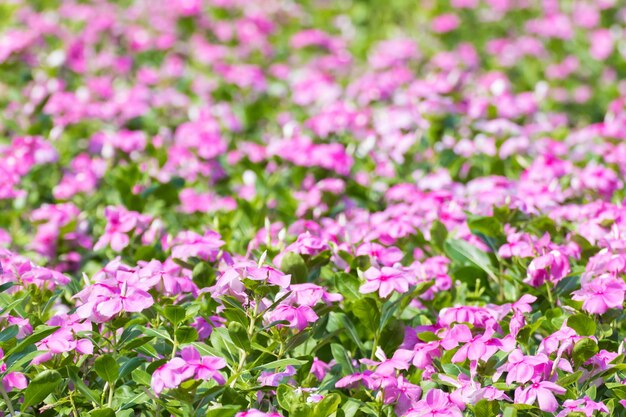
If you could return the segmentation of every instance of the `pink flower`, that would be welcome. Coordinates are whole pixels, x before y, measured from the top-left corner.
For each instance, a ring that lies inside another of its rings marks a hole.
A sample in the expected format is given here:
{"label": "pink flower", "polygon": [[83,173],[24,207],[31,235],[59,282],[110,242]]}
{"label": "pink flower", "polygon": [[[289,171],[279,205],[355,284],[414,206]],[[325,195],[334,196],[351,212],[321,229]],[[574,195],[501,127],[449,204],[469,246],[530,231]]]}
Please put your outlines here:
{"label": "pink flower", "polygon": [[358,383],[362,382],[368,389],[376,389],[376,382],[374,378],[373,379],[374,372],[367,370],[364,371],[349,375],[342,378],[335,383],[335,387],[340,388],[346,388],[351,389],[357,387]]}
{"label": "pink flower", "polygon": [[296,369],[292,366],[287,366],[283,372],[278,372],[262,371],[258,379],[258,383],[263,386],[270,386],[277,387],[281,383],[289,379],[296,374]]}
{"label": "pink flower", "polygon": [[582,279],[582,289],[572,292],[572,299],[579,301],[583,301],[583,310],[593,314],[602,314],[611,308],[623,309],[624,297],[626,290],[626,284],[622,278],[613,277],[607,274],[591,280]]}
{"label": "pink flower", "polygon": [[292,293],[282,301],[285,303],[295,303],[306,306],[313,307],[321,301],[327,304],[329,304],[343,300],[343,295],[336,293],[328,293],[325,288],[311,283],[305,283],[303,284],[291,284],[287,290],[282,290],[277,294],[276,298],[280,298],[288,292],[288,291]]}
{"label": "pink flower", "polygon": [[432,20],[431,26],[434,32],[439,33],[446,33],[455,30],[460,24],[460,20],[458,16],[454,14],[443,14],[436,17]]}
{"label": "pink flower", "polygon": [[[270,322],[281,321],[285,321],[289,322],[289,326],[297,328],[300,331],[304,330],[309,324],[317,321],[319,317],[314,310],[307,306],[300,306],[296,307],[288,305],[281,304],[267,315],[267,320]],[[278,326],[283,326],[279,324]]]}
{"label": "pink flower", "polygon": [[590,36],[591,48],[590,53],[593,58],[597,60],[602,61],[606,59],[610,56],[612,52],[614,47],[614,42],[610,30],[606,29],[599,29],[591,32]]}
{"label": "pink flower", "polygon": [[564,394],[566,390],[557,384],[547,381],[542,381],[540,382],[533,382],[527,388],[518,387],[515,391],[515,395],[514,402],[517,403],[532,405],[537,401],[540,409],[543,411],[552,413],[555,412],[558,407],[558,403],[553,393],[560,395]]}
{"label": "pink flower", "polygon": [[481,360],[486,361],[497,352],[502,345],[502,342],[498,339],[492,337],[494,331],[491,329],[487,329],[484,334],[473,337],[473,338],[465,343],[454,355],[451,359],[452,363],[464,362],[467,358],[471,361],[476,361]]}
{"label": "pink flower", "polygon": [[[37,345],[37,349],[45,353],[36,357],[32,360],[32,364],[37,365],[45,362],[53,358],[53,355],[75,351],[80,354],[89,355],[93,354],[93,344],[90,339],[85,338],[81,339],[77,338],[71,327],[63,327],[41,341]],[[83,327],[78,331],[87,331],[91,330],[91,326]],[[53,320],[49,324],[55,323]]]}
{"label": "pink flower", "polygon": [[219,252],[219,249],[224,243],[218,233],[213,231],[208,231],[202,236],[194,232],[186,231],[178,234],[172,243],[172,258],[176,258],[186,260],[194,256],[204,260],[215,261]]}
{"label": "pink flower", "polygon": [[181,350],[181,357],[175,357],[160,367],[155,370],[152,376],[151,387],[154,392],[158,395],[166,388],[172,389],[177,387],[184,381],[191,378],[204,380],[213,379],[219,384],[224,384],[225,380],[219,370],[226,366],[226,361],[221,358],[210,356],[200,356],[199,352],[193,347],[189,346]]}
{"label": "pink flower", "polygon": [[151,307],[154,303],[152,296],[142,288],[144,284],[140,282],[137,274],[124,271],[118,271],[115,278],[105,279],[85,288],[74,297],[84,302],[76,309],[76,314],[81,318],[88,318],[93,321],[98,322],[102,322],[107,321],[122,312],[139,312]]}
{"label": "pink flower", "polygon": [[367,242],[358,247],[356,253],[357,256],[369,255],[378,262],[386,266],[391,266],[401,261],[404,255],[400,249],[396,247],[385,247],[377,243]]}
{"label": "pink flower", "polygon": [[213,378],[218,384],[225,384],[225,379],[218,371],[226,366],[226,361],[221,358],[210,356],[200,356],[199,352],[192,346],[181,349],[181,358],[186,361],[188,367],[192,369],[196,379],[200,379],[207,380]]}
{"label": "pink flower", "polygon": [[[541,365],[547,365],[549,361],[548,357],[542,354],[534,356],[525,356],[519,349],[515,349],[509,354],[508,363],[499,368],[497,372],[494,376],[495,381],[503,371],[507,372],[506,384],[510,385],[514,382],[525,383],[531,380],[538,373],[536,369]],[[540,373],[543,369],[539,369]]]}
{"label": "pink flower", "polygon": [[[2,384],[5,391],[9,392],[15,389],[21,390],[26,388],[28,383],[26,377],[20,372],[7,372],[2,378]],[[6,364],[2,361],[1,361],[4,357],[4,352],[0,349],[0,373],[6,372],[7,368]]]}
{"label": "pink flower", "polygon": [[571,413],[584,413],[586,417],[593,417],[597,411],[604,413],[609,413],[609,410],[607,406],[601,402],[596,402],[592,400],[586,395],[584,398],[576,400],[571,399],[567,400],[563,403],[563,410],[555,417],[565,417]]}
{"label": "pink flower", "polygon": [[461,410],[455,403],[451,401],[450,395],[439,389],[430,389],[425,398],[417,402],[413,407],[409,409],[405,417],[462,417],[463,415]]}
{"label": "pink flower", "polygon": [[155,394],[158,395],[166,388],[170,389],[178,387],[183,381],[192,377],[194,372],[188,368],[186,362],[181,358],[177,357],[172,359],[154,371],[151,382],[151,387]]}
{"label": "pink flower", "polygon": [[416,280],[407,273],[403,271],[390,267],[385,266],[380,269],[373,267],[371,267],[363,274],[368,281],[359,288],[360,292],[364,294],[370,293],[378,291],[380,297],[385,298],[395,291],[399,293],[405,293],[409,290],[409,286],[417,282]]}
{"label": "pink flower", "polygon": [[311,372],[318,380],[319,381],[323,380],[326,375],[326,374],[331,368],[331,366],[316,357],[314,357],[313,362],[311,368]]}
{"label": "pink flower", "polygon": [[234,417],[282,417],[282,415],[276,412],[268,412],[268,413],[260,411],[256,409],[251,409],[246,411],[237,413]]}
{"label": "pink flower", "polygon": [[94,246],[94,250],[98,250],[103,248],[109,244],[114,251],[119,252],[128,246],[130,242],[130,232],[142,233],[147,227],[152,218],[136,212],[127,210],[123,207],[116,207],[110,206],[105,208],[105,215],[107,222],[104,235],[98,240]]}
{"label": "pink flower", "polygon": [[570,273],[570,267],[567,257],[557,250],[552,250],[551,252],[533,259],[529,265],[527,270],[528,276],[525,282],[534,287],[538,287],[544,284],[544,282],[549,281],[554,284],[555,284]]}

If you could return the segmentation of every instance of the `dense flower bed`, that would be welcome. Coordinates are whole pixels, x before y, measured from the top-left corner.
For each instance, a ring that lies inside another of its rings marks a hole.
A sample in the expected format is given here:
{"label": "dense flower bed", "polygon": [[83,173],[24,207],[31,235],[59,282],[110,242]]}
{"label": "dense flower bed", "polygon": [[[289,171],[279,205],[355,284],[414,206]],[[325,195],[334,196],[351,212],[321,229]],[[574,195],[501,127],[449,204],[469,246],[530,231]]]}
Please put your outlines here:
{"label": "dense flower bed", "polygon": [[0,388],[0,416],[161,417],[567,416],[626,415],[625,315],[626,273],[626,141],[626,5],[618,0],[389,0],[385,1],[205,0],[6,0],[0,2]]}

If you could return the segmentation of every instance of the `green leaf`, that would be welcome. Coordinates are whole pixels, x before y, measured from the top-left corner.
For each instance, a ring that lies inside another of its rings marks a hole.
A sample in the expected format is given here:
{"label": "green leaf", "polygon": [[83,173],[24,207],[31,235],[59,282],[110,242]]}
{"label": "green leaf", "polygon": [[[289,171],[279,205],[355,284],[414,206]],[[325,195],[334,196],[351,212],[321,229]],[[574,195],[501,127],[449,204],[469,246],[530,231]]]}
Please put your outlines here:
{"label": "green leaf", "polygon": [[449,257],[462,265],[468,261],[472,264],[475,265],[485,271],[492,279],[497,280],[497,272],[488,253],[484,252],[467,242],[462,240],[449,240],[445,243],[444,248],[445,252]]}
{"label": "green leaf", "polygon": [[365,354],[366,350],[365,346],[359,337],[358,332],[351,320],[350,320],[346,314],[333,311],[329,313],[329,319],[327,327],[327,330],[331,332],[338,331],[347,331],[351,338],[355,343],[363,354]]}
{"label": "green leaf", "polygon": [[206,417],[233,417],[242,407],[238,405],[227,405],[225,406],[220,406],[220,407],[207,410]]}
{"label": "green leaf", "polygon": [[30,382],[24,393],[24,401],[21,407],[22,412],[29,407],[36,405],[40,403],[59,386],[62,380],[60,373],[55,370],[45,370],[40,373],[32,380]]}
{"label": "green leaf", "polygon": [[145,358],[138,356],[129,359],[123,362],[119,369],[119,379],[125,378],[128,375],[134,370],[146,362]]}
{"label": "green leaf", "polygon": [[307,363],[307,361],[293,358],[284,358],[286,359],[281,359],[264,364],[256,367],[251,370],[270,370],[278,368],[282,368],[290,365],[294,366],[298,366]]}
{"label": "green leaf", "polygon": [[163,314],[167,320],[171,322],[172,324],[176,325],[180,323],[185,320],[186,314],[185,308],[177,305],[167,305],[163,310]]}
{"label": "green leaf", "polygon": [[583,372],[584,371],[580,370],[574,373],[565,375],[556,382],[558,386],[559,385],[563,387],[566,387],[571,384],[578,381],[580,378]]}
{"label": "green leaf", "polygon": [[377,331],[380,321],[380,308],[374,299],[368,297],[366,298],[362,298],[352,303],[350,307],[352,312],[359,320],[359,324],[364,325],[366,329],[374,333]]}
{"label": "green leaf", "polygon": [[336,393],[332,393],[326,395],[322,400],[314,405],[313,410],[313,417],[328,417],[335,413],[341,403],[341,397]]}
{"label": "green leaf", "polygon": [[160,329],[146,328],[148,327],[144,328],[143,327],[143,331],[146,336],[156,337],[158,339],[163,339],[173,343],[173,341],[170,336],[165,330]]}
{"label": "green leaf", "polygon": [[115,359],[110,354],[106,354],[96,358],[95,363],[95,371],[102,379],[110,384],[114,384],[117,379],[119,375],[119,367]]}
{"label": "green leaf", "polygon": [[276,393],[276,397],[279,405],[283,409],[291,414],[292,410],[298,403],[298,397],[296,396],[293,388],[285,384],[280,384],[277,389]]}
{"label": "green leaf", "polygon": [[176,338],[179,343],[190,343],[196,341],[198,338],[198,333],[196,329],[192,327],[188,326],[182,326],[176,330],[175,335],[176,333]]}
{"label": "green leaf", "polygon": [[354,369],[351,362],[350,358],[346,350],[342,345],[334,342],[331,346],[331,352],[333,357],[336,361],[342,368],[344,374],[349,374],[354,373]]}
{"label": "green leaf", "polygon": [[192,275],[192,279],[199,287],[203,288],[211,286],[214,283],[216,274],[214,269],[206,262],[200,262],[193,268]]}
{"label": "green leaf", "polygon": [[488,401],[483,399],[478,402],[474,407],[474,411],[475,417],[494,417],[500,414],[500,408],[497,401]]}
{"label": "green leaf", "polygon": [[61,326],[38,326],[36,330],[32,334],[25,338],[13,348],[6,353],[5,358],[7,358],[13,354],[20,352],[30,345],[34,345],[35,343],[40,341],[57,331]]}
{"label": "green leaf", "polygon": [[504,409],[503,413],[503,417],[517,417],[517,409],[512,406],[506,406]]}
{"label": "green leaf", "polygon": [[346,273],[342,271],[335,275],[335,284],[340,293],[347,299],[357,299],[362,297],[362,294],[359,292],[360,282],[359,278],[353,275]]}
{"label": "green leaf", "polygon": [[75,366],[67,366],[67,372],[70,379],[73,383],[76,389],[82,394],[90,401],[96,404],[100,404],[100,400],[95,392],[87,387],[78,373],[79,369]]}
{"label": "green leaf", "polygon": [[0,332],[0,342],[5,342],[7,341],[15,338],[19,332],[19,330],[18,326],[14,325],[12,325],[1,331]]}
{"label": "green leaf", "polygon": [[575,330],[578,335],[583,336],[591,336],[595,335],[596,330],[597,326],[595,320],[588,316],[584,314],[577,314],[572,316],[567,319],[567,326]]}
{"label": "green leaf", "polygon": [[140,347],[144,345],[154,339],[154,336],[143,336],[145,337],[140,337],[133,340],[132,340],[124,346],[124,350],[131,352]]}
{"label": "green leaf", "polygon": [[432,224],[430,231],[431,242],[438,250],[443,250],[444,245],[448,235],[448,231],[444,224],[440,220],[435,220]]}
{"label": "green leaf", "polygon": [[92,411],[89,414],[90,417],[114,417],[116,416],[115,411],[110,408],[100,408]]}
{"label": "green leaf", "polygon": [[151,378],[150,374],[145,371],[141,369],[136,369],[132,371],[131,376],[133,381],[140,385],[149,386],[150,386],[151,382]]}
{"label": "green leaf", "polygon": [[248,351],[250,347],[250,343],[247,332],[243,325],[238,322],[233,321],[228,324],[228,331],[232,341],[236,345],[241,348]]}
{"label": "green leaf", "polygon": [[291,283],[306,283],[308,275],[308,269],[305,262],[303,258],[300,254],[293,252],[287,252],[283,257],[281,263],[281,270],[285,273],[291,275]]}
{"label": "green leaf", "polygon": [[572,352],[572,358],[574,362],[574,368],[577,368],[597,353],[599,349],[595,341],[589,338],[584,338],[575,343]]}

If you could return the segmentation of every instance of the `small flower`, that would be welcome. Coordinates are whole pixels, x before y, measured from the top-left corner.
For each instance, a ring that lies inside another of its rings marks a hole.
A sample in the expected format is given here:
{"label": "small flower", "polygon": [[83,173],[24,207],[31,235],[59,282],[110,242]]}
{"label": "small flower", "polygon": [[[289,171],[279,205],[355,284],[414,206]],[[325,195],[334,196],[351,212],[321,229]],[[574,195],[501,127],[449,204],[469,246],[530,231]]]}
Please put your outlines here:
{"label": "small flower", "polygon": [[608,309],[613,308],[622,309],[624,301],[626,289],[626,284],[622,278],[616,278],[609,275],[603,275],[595,279],[582,281],[582,289],[573,292],[572,299],[579,301],[583,301],[583,310],[593,314],[604,314]]}
{"label": "small flower", "polygon": [[554,412],[558,407],[558,403],[554,395],[555,393],[559,395],[565,394],[566,390],[557,384],[547,381],[541,381],[539,382],[534,382],[525,388],[519,387],[515,390],[515,395],[514,402],[520,404],[526,404],[531,405],[537,402],[541,410],[547,412]]}
{"label": "small flower", "polygon": [[416,280],[407,273],[395,268],[385,266],[380,269],[373,267],[371,267],[363,274],[368,281],[360,287],[359,291],[364,294],[370,293],[378,291],[380,297],[385,298],[395,291],[399,293],[407,293],[410,285],[415,284]]}

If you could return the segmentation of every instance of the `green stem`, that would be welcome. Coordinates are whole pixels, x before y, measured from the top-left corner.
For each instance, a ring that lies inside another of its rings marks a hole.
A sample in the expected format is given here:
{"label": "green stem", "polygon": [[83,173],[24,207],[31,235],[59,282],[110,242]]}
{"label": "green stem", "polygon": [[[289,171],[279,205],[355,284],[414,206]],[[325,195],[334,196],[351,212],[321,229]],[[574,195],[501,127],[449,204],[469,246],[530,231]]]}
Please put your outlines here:
{"label": "green stem", "polygon": [[545,284],[547,291],[548,299],[551,306],[553,308],[555,307],[552,292],[550,286],[550,285],[547,280],[545,283]]}
{"label": "green stem", "polygon": [[112,405],[114,393],[114,384],[111,384],[109,387],[109,393],[108,397],[107,406],[112,409]]}
{"label": "green stem", "polygon": [[2,396],[7,406],[10,416],[13,417],[15,416],[15,412],[12,405],[11,401],[8,396],[7,393],[1,383],[0,385],[0,393]]}
{"label": "green stem", "polygon": [[74,414],[74,417],[80,417],[80,416],[77,409],[73,399],[73,394],[74,396],[75,391],[70,391],[69,398],[71,404],[72,410]]}

